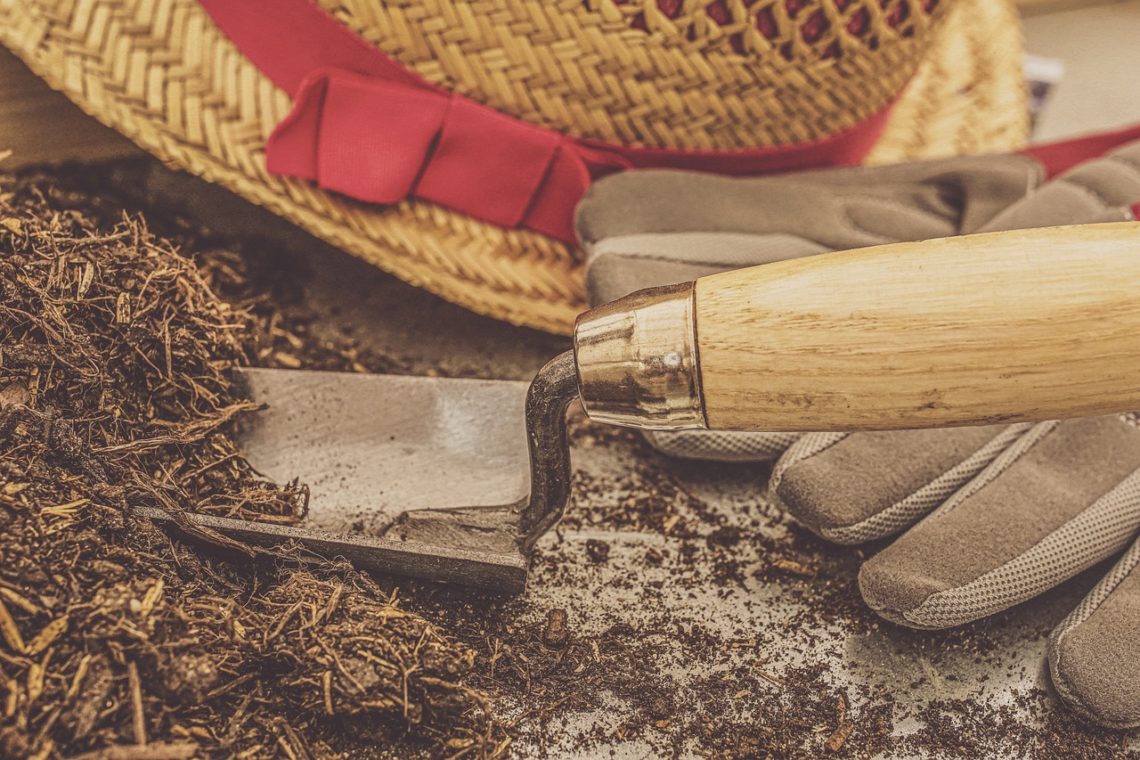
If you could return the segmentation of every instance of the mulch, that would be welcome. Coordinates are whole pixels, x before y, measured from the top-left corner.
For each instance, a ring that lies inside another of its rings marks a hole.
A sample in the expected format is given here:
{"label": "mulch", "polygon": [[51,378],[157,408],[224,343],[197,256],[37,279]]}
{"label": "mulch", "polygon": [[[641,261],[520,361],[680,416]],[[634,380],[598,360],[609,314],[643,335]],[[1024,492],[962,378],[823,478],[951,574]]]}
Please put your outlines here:
{"label": "mulch", "polygon": [[[303,484],[268,484],[244,461],[233,440],[234,425],[257,407],[242,397],[228,370],[255,360],[291,361],[282,347],[297,337],[264,307],[271,294],[253,292],[241,259],[225,249],[201,248],[192,237],[176,241],[152,235],[141,216],[127,214],[92,195],[67,189],[49,175],[0,178],[0,692],[0,756],[173,758],[200,755],[317,757],[332,751],[310,739],[317,723],[364,727],[370,744],[384,733],[458,756],[494,754],[501,739],[489,720],[487,695],[463,683],[474,665],[475,653],[383,591],[374,580],[343,565],[312,561],[292,549],[256,550],[179,519],[192,540],[175,539],[133,514],[135,507],[160,507],[179,517],[189,511],[289,523],[304,517],[308,494]],[[334,362],[315,346],[312,361],[330,366],[355,359],[338,354]]]}
{"label": "mulch", "polygon": [[[625,451],[633,464],[618,473],[578,468],[564,529],[594,536],[583,542],[564,541],[558,532],[538,546],[533,592],[511,599],[369,575],[286,548],[255,549],[190,526],[168,533],[132,513],[139,505],[288,523],[304,518],[307,494],[303,483],[268,484],[241,459],[233,433],[243,417],[256,412],[227,372],[239,364],[380,372],[407,372],[405,359],[318,336],[289,265],[256,242],[221,238],[163,208],[151,208],[119,167],[80,167],[0,178],[0,757],[178,758],[183,757],[481,757],[608,753],[615,743],[640,742],[658,756],[736,758],[919,756],[1117,757],[1126,754],[1132,734],[1091,728],[1066,713],[1041,689],[1002,706],[974,698],[930,702],[917,712],[896,702],[896,684],[847,688],[823,657],[791,667],[768,660],[792,638],[810,643],[817,630],[836,636],[874,636],[882,623],[862,605],[853,582],[862,554],[822,543],[760,502],[730,520],[691,492],[691,483],[741,477],[740,467],[668,463],[633,433],[574,422],[574,451]],[[663,602],[672,592],[728,594],[758,583],[775,590],[796,612],[730,636]],[[540,591],[580,585],[586,578],[599,605],[607,595],[636,612],[605,626],[582,626],[590,609],[550,603]],[[992,645],[982,627],[922,636],[936,648],[986,661]],[[651,537],[633,560],[607,536]],[[575,719],[612,709],[622,706],[612,722]],[[895,729],[903,718],[916,728],[904,734]],[[760,491],[764,473],[746,473]]]}

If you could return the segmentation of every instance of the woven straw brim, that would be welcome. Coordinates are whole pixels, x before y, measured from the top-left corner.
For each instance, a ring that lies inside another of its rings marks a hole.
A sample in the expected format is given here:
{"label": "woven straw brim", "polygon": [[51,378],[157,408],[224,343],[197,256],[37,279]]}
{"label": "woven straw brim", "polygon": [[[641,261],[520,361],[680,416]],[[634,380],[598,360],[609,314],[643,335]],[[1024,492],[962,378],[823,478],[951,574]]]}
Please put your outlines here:
{"label": "woven straw brim", "polygon": [[[0,0],[0,40],[46,81],[99,120],[116,129],[165,162],[222,185],[292,221],[321,238],[401,278],[479,313],[552,332],[566,333],[585,304],[581,258],[574,248],[532,232],[504,230],[428,203],[408,200],[392,207],[370,207],[305,183],[267,174],[263,149],[269,132],[289,112],[290,99],[247,61],[193,0],[159,0],[126,4],[116,0]],[[1025,143],[1028,126],[1019,28],[1012,0],[958,0],[935,29],[923,61],[892,113],[888,128],[868,159],[875,163],[1017,149]]]}

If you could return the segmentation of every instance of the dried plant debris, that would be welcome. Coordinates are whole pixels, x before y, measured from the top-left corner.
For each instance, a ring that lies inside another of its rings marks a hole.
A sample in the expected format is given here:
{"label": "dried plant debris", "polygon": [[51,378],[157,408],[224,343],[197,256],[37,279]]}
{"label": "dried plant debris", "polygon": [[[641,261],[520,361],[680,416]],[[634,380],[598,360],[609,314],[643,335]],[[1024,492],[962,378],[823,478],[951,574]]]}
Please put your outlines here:
{"label": "dried plant debris", "polygon": [[[251,361],[259,367],[300,368],[335,371],[408,373],[411,369],[408,358],[389,351],[381,351],[343,333],[331,338],[312,328],[324,315],[307,302],[305,284],[312,272],[288,250],[283,250],[281,229],[267,236],[236,238],[231,234],[218,234],[202,225],[216,221],[186,218],[183,209],[171,207],[169,196],[160,203],[151,197],[154,177],[159,174],[168,182],[192,182],[188,177],[173,175],[151,159],[131,159],[108,163],[65,167],[52,173],[60,203],[78,208],[102,226],[117,224],[125,209],[145,217],[149,228],[185,252],[192,252],[196,265],[217,296],[246,315],[249,319],[242,340]],[[209,191],[222,194],[234,205],[244,203],[219,189],[200,183],[186,188],[179,196],[193,196]],[[269,213],[253,207],[228,211],[242,217]],[[301,234],[290,227],[292,236]]]}
{"label": "dried plant debris", "polygon": [[261,552],[205,534],[192,547],[131,513],[138,505],[289,523],[304,515],[306,495],[303,485],[267,483],[244,462],[231,437],[236,420],[252,410],[227,373],[236,364],[275,356],[294,334],[263,308],[269,298],[252,292],[239,261],[226,251],[182,249],[150,234],[140,217],[116,214],[106,202],[62,189],[49,176],[0,177],[0,757],[319,757],[331,754],[327,739],[367,731],[360,743],[380,750],[396,741],[458,756],[494,755],[503,741],[487,718],[487,697],[467,684],[476,659],[472,649],[445,636],[436,625],[404,609],[373,580],[347,567],[306,561],[291,551]]}
{"label": "dried plant debris", "polygon": [[[0,434],[0,756],[166,757],[209,756],[349,757],[467,756],[788,758],[953,757],[1102,758],[1136,756],[1136,734],[1091,728],[1057,707],[1055,698],[1037,688],[1010,690],[1009,683],[1039,683],[1040,653],[1010,660],[1008,653],[1031,651],[1071,604],[1043,613],[943,632],[911,632],[883,623],[862,605],[855,579],[865,551],[832,547],[799,528],[763,497],[763,466],[678,463],[658,456],[634,433],[577,421],[573,426],[574,498],[561,527],[538,546],[529,593],[512,599],[358,574],[347,568],[181,541],[127,515],[131,502],[290,521],[304,508],[303,490],[265,484],[244,468],[227,436],[241,401],[218,366],[192,358],[203,340],[221,362],[358,371],[408,371],[408,357],[365,350],[350,339],[322,339],[335,319],[305,294],[306,261],[283,258],[272,242],[214,237],[139,190],[152,165],[118,162],[4,184],[0,213],[0,254],[62,261],[26,282],[8,268],[2,278],[55,299],[71,330],[42,333],[17,299],[0,327],[33,335],[19,365],[3,356],[0,397],[10,423]],[[95,266],[84,298],[71,297],[85,277],[71,261],[110,262],[130,246],[145,255],[132,285],[126,270]],[[197,321],[165,302],[188,303],[176,286],[152,273],[172,268],[218,298],[193,288]],[[193,258],[193,268],[122,214],[123,207],[144,211],[151,227]],[[952,687],[963,662],[989,674],[982,690]],[[142,378],[133,385],[104,382],[109,357],[118,357],[118,376]],[[173,373],[165,369],[168,320]],[[69,242],[49,242],[54,228]]]}

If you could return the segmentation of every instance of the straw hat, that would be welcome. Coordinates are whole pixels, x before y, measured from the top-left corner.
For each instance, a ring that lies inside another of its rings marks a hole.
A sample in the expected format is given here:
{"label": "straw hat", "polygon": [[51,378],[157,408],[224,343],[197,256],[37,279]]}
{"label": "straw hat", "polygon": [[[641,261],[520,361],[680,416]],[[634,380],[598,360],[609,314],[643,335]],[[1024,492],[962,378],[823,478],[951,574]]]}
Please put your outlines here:
{"label": "straw hat", "polygon": [[1020,148],[1027,132],[1019,32],[1013,0],[200,0],[0,0],[0,39],[47,82],[166,162],[221,184],[405,280],[483,314],[563,333],[584,304],[580,257],[569,234],[573,201],[593,176],[631,166],[672,165],[741,174],[831,163],[878,162]]}

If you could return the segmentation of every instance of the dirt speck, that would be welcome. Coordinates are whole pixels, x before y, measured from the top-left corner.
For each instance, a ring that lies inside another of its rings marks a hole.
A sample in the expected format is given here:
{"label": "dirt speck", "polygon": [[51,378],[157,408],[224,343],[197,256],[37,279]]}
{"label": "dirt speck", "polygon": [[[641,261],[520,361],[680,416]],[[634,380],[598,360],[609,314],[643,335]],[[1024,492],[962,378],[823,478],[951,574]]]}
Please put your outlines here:
{"label": "dirt speck", "polygon": [[552,609],[547,613],[546,624],[542,637],[543,643],[548,647],[555,649],[562,649],[570,639],[569,617],[565,609]]}
{"label": "dirt speck", "polygon": [[586,551],[588,559],[593,563],[598,564],[605,563],[608,559],[610,551],[610,546],[607,542],[596,539],[588,539],[586,543]]}

